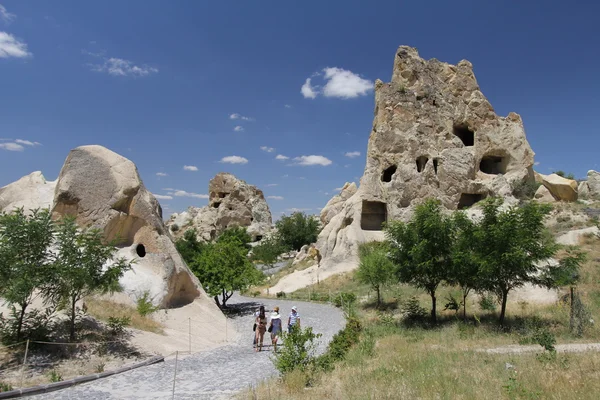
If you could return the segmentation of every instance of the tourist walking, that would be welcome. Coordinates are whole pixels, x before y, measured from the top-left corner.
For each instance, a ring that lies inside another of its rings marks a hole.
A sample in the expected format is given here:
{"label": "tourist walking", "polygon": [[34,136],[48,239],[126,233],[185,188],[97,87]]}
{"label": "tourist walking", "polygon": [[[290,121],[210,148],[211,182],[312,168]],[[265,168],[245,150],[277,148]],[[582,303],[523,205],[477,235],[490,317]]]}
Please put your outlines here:
{"label": "tourist walking", "polygon": [[257,337],[256,340],[256,351],[262,351],[263,342],[265,333],[267,328],[267,319],[265,314],[265,310],[264,306],[260,306],[259,314],[256,318],[256,325],[257,323],[256,332]]}
{"label": "tourist walking", "polygon": [[258,308],[254,313],[255,321],[254,319],[253,330],[253,348],[257,347],[256,346],[257,340],[257,335],[256,330],[257,326],[256,319],[258,317],[260,310],[260,308]]}
{"label": "tourist walking", "polygon": [[279,336],[282,330],[282,324],[281,317],[279,313],[279,308],[277,305],[271,315],[270,324],[268,329],[271,335],[271,340],[273,347],[273,351],[276,352],[277,350],[277,344]]}
{"label": "tourist walking", "polygon": [[293,326],[297,326],[298,329],[300,329],[300,316],[298,312],[297,311],[297,307],[293,306],[291,310],[291,312],[288,318],[288,333],[291,333],[292,329]]}

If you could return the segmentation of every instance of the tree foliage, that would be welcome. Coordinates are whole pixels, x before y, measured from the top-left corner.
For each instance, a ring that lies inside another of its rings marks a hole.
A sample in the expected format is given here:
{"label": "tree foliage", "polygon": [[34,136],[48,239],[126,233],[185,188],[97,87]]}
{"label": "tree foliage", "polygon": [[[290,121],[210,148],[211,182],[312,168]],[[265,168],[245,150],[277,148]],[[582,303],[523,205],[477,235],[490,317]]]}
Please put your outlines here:
{"label": "tree foliage", "polygon": [[397,268],[396,273],[400,282],[407,283],[425,290],[431,297],[432,302],[431,315],[432,322],[436,322],[436,291],[438,287],[447,277],[447,271],[451,269],[452,259],[453,233],[453,222],[451,218],[443,214],[438,200],[427,200],[426,202],[416,207],[414,217],[407,223],[395,221],[388,224],[385,229],[386,236],[390,245],[390,255]]}
{"label": "tree foliage", "polygon": [[252,249],[252,261],[263,264],[269,267],[273,267],[273,266],[277,261],[279,255],[282,254],[285,250],[278,237],[268,237],[270,238],[263,239],[263,241]]}
{"label": "tree foliage", "polygon": [[178,239],[175,243],[176,248],[186,263],[191,267],[196,258],[202,251],[205,245],[205,243],[198,241],[197,236],[197,231],[194,229],[188,229],[184,234],[183,238]]}
{"label": "tree foliage", "polygon": [[279,235],[281,244],[288,250],[300,250],[302,246],[314,243],[316,242],[319,232],[319,222],[316,217],[307,215],[301,212],[296,212],[289,216],[282,216],[280,220],[275,224]]}
{"label": "tree foliage", "polygon": [[386,243],[377,242],[363,243],[359,247],[359,256],[360,260],[359,267],[356,273],[356,278],[361,282],[369,285],[377,293],[377,306],[381,305],[381,288],[389,283],[393,282],[395,270],[394,265],[388,256],[389,249]]}

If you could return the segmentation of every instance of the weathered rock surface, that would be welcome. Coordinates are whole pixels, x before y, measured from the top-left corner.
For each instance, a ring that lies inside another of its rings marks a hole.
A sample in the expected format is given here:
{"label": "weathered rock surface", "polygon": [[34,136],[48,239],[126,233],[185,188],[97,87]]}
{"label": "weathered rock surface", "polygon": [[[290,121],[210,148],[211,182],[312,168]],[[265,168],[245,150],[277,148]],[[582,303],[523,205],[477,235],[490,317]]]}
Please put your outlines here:
{"label": "weathered rock surface", "polygon": [[357,192],[357,187],[354,182],[350,183],[346,182],[340,193],[331,198],[326,205],[321,211],[320,215],[320,219],[323,226],[329,223],[334,216],[340,212],[345,201]]}
{"label": "weathered rock surface", "polygon": [[556,200],[552,194],[544,185],[540,185],[536,192],[535,191],[534,198],[537,200],[543,202],[549,202],[547,203],[555,202]]}
{"label": "weathered rock surface", "polygon": [[229,227],[246,227],[248,232],[254,241],[259,240],[272,229],[272,217],[267,203],[261,190],[238,179],[234,175],[227,173],[218,173],[209,183],[209,204],[203,208],[191,207],[185,212],[178,214],[173,214],[166,223],[175,237],[180,237],[188,229],[195,228],[200,239],[206,241],[213,240],[223,231]]}
{"label": "weathered rock surface", "polygon": [[600,172],[593,170],[589,170],[587,174],[587,180],[580,183],[578,188],[579,196],[583,198],[600,199]]}
{"label": "weathered rock surface", "polygon": [[41,173],[36,172],[0,189],[0,210],[10,211],[16,205],[28,208],[49,207],[55,219],[67,215],[75,217],[79,226],[100,229],[107,240],[114,240],[119,248],[116,256],[134,260],[133,268],[124,275],[120,282],[131,303],[147,291],[154,303],[163,307],[179,306],[196,300],[204,305],[207,312],[219,314],[213,301],[206,296],[197,279],[190,271],[176,249],[162,218],[162,210],[157,200],[145,187],[134,164],[129,160],[101,146],[80,146],[70,152],[56,182],[46,182]]}
{"label": "weathered rock surface", "polygon": [[577,200],[578,196],[578,185],[577,181],[565,178],[562,177],[556,174],[545,175],[535,172],[535,178],[536,180],[548,189],[548,190],[556,200],[572,202]]}
{"label": "weathered rock surface", "polygon": [[512,186],[516,183],[533,179],[534,154],[526,138],[521,117],[512,111],[506,118],[498,116],[479,88],[470,62],[464,60],[455,65],[420,58],[416,49],[402,46],[396,52],[391,83],[375,82],[375,113],[372,131],[369,138],[366,165],[358,190],[344,201],[332,200],[336,211],[330,213],[326,205],[324,219],[329,221],[319,236],[317,246],[323,257],[321,269],[326,270],[339,263],[357,263],[357,247],[360,242],[383,238],[382,229],[383,222],[396,219],[408,219],[416,205],[428,198],[437,198],[449,210],[466,208],[489,196],[500,196],[513,205],[517,201],[512,195]]}
{"label": "weathered rock surface", "polygon": [[304,262],[307,266],[320,264],[322,258],[320,253],[314,244],[306,245],[302,246],[300,250],[297,254],[292,263],[293,266]]}
{"label": "weathered rock surface", "polygon": [[56,182],[57,181],[49,182],[48,183],[40,171],[36,171],[6,186],[0,188],[0,211],[4,211],[8,212],[12,211],[16,208],[24,208],[25,212],[37,208],[50,208],[52,204]]}

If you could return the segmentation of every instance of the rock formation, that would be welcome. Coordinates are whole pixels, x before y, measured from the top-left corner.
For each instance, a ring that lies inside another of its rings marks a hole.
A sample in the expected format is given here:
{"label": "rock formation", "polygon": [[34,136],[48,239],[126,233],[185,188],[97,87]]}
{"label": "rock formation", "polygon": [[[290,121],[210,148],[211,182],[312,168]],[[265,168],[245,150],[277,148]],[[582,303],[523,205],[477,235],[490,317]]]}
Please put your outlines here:
{"label": "rock formation", "polygon": [[535,180],[543,185],[550,193],[553,198],[557,201],[563,201],[572,202],[578,200],[578,183],[574,180],[562,177],[556,174],[545,175],[535,172]]}
{"label": "rock formation", "polygon": [[228,227],[246,227],[253,241],[259,240],[272,229],[272,217],[267,203],[261,190],[238,179],[234,175],[227,173],[218,173],[209,183],[209,204],[203,208],[191,207],[185,212],[172,215],[167,224],[174,236],[179,238],[187,229],[195,228],[199,239],[205,241],[213,240]]}
{"label": "rock formation", "polygon": [[136,167],[131,161],[101,146],[82,146],[71,151],[67,158],[55,183],[47,183],[38,171],[0,190],[0,210],[9,211],[16,205],[28,208],[45,207],[51,208],[54,219],[67,215],[75,217],[79,226],[101,229],[106,239],[115,241],[119,249],[116,255],[134,261],[132,270],[128,271],[119,282],[132,301],[147,291],[154,303],[163,307],[177,306],[189,303],[198,298],[214,305],[201,288],[197,279],[189,270],[176,249],[162,218],[162,210],[157,200],[144,186]]}
{"label": "rock formation", "polygon": [[336,215],[340,212],[345,201],[357,192],[357,187],[354,182],[350,183],[346,182],[340,193],[331,198],[324,208],[321,210],[320,217],[321,222],[323,226],[327,225],[335,215]]}
{"label": "rock formation", "polygon": [[415,48],[401,46],[396,53],[391,83],[384,83],[377,80],[375,86],[375,113],[372,132],[369,137],[366,166],[357,191],[340,204],[340,199],[332,199],[325,208],[322,217],[327,223],[318,238],[317,247],[323,256],[322,268],[345,262],[356,263],[357,245],[362,242],[382,238],[382,223],[388,220],[409,219],[415,206],[427,198],[437,198],[449,210],[466,208],[489,196],[502,196],[509,204],[517,201],[512,195],[512,185],[526,180],[533,181],[534,153],[526,139],[521,116],[512,112],[506,117],[498,116],[479,88],[470,62],[464,60],[455,65],[420,58]]}
{"label": "rock formation", "polygon": [[583,198],[600,199],[600,172],[593,170],[589,170],[587,174],[587,180],[580,183],[578,188],[580,196]]}

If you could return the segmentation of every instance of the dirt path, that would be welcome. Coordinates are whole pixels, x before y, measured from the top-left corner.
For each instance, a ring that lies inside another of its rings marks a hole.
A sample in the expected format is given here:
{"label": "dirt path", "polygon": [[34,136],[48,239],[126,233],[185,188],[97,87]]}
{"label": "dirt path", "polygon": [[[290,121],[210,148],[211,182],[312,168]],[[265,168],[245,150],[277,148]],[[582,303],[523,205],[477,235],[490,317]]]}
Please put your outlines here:
{"label": "dirt path", "polygon": [[[543,348],[539,345],[509,345],[500,347],[487,349],[477,349],[478,352],[484,352],[492,354],[517,354],[538,352],[542,352]],[[557,352],[562,353],[575,353],[593,351],[600,351],[600,343],[576,343],[574,344],[559,344],[555,346]]]}
{"label": "dirt path", "polygon": [[[260,353],[253,352],[252,343],[253,313],[261,303],[270,311],[276,305],[280,307],[282,316],[286,319],[293,305],[297,305],[301,318],[302,326],[312,326],[314,331],[323,335],[318,350],[323,351],[335,333],[343,327],[345,322],[341,311],[334,307],[322,304],[248,298],[235,296],[228,302],[235,311],[231,320],[232,324],[239,333],[236,342],[223,347],[191,355],[178,360],[175,390],[175,399],[228,399],[241,390],[278,374],[270,359],[272,353],[270,347]],[[150,366],[63,390],[33,397],[35,399],[84,399],[89,400],[112,399],[171,399],[176,360],[172,357],[163,363]]]}

